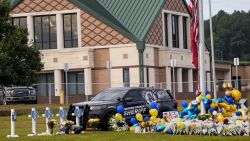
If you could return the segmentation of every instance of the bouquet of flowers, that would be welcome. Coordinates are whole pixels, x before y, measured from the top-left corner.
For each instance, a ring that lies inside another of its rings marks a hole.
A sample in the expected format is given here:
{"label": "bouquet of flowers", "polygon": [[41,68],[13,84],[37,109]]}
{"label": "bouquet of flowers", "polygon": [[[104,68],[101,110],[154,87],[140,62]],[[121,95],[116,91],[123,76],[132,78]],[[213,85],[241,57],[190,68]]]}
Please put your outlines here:
{"label": "bouquet of flowers", "polygon": [[57,124],[57,123],[55,119],[50,119],[47,123],[47,125],[49,129],[51,135],[55,134],[54,133],[54,130]]}
{"label": "bouquet of flowers", "polygon": [[100,119],[98,118],[91,118],[93,119],[89,119],[88,122],[89,127],[93,128],[95,132],[97,128],[97,127],[100,122]]}
{"label": "bouquet of flowers", "polygon": [[69,120],[66,120],[62,122],[61,126],[62,126],[60,134],[70,134],[70,133],[73,129],[74,122]]}
{"label": "bouquet of flowers", "polygon": [[153,126],[153,122],[151,121],[146,121],[144,127],[144,129],[143,129],[145,133],[148,132],[148,133],[153,131],[152,124]]}
{"label": "bouquet of flowers", "polygon": [[128,131],[129,128],[125,120],[125,119],[120,120],[116,120],[116,119],[114,116],[110,118],[109,123],[109,130],[114,131]]}

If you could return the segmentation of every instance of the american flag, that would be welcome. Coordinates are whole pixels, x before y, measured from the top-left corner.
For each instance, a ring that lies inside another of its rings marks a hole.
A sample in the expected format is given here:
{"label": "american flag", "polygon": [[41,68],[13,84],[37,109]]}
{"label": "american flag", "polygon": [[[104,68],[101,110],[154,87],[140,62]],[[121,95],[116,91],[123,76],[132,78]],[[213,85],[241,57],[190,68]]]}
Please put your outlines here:
{"label": "american flag", "polygon": [[190,12],[192,13],[191,28],[191,42],[192,58],[192,62],[197,70],[198,68],[198,52],[199,36],[199,23],[198,6],[198,0],[190,0],[189,7]]}

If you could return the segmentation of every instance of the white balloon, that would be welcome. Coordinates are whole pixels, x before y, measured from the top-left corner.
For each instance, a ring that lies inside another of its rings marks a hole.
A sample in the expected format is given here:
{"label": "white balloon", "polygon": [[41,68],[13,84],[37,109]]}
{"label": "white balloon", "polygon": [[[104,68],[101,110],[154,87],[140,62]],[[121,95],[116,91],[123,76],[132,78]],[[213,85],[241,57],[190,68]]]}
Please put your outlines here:
{"label": "white balloon", "polygon": [[217,111],[213,111],[212,115],[213,113],[213,115],[217,115]]}

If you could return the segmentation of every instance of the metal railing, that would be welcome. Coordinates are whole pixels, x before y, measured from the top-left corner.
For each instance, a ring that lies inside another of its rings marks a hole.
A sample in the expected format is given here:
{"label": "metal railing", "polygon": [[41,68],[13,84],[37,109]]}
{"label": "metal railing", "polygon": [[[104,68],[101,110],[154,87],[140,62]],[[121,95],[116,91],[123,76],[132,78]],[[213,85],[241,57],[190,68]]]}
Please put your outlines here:
{"label": "metal railing", "polygon": [[[78,101],[76,100],[80,97],[82,98],[78,100],[86,101],[101,91],[107,88],[111,88],[109,83],[92,83],[90,88],[85,86],[88,84],[82,83],[67,83],[67,85],[68,89],[66,93],[65,89],[66,85],[65,83],[60,84],[48,83],[42,83],[38,84],[34,84],[33,87],[35,87],[37,93],[38,99],[38,103],[40,98],[44,100],[40,102],[42,103],[58,103],[59,99],[59,96],[57,91],[61,91],[64,95],[64,99],[68,96],[69,103],[71,103],[71,101]],[[198,88],[198,84],[197,80],[192,82],[181,82],[169,83],[165,82],[159,83],[154,83],[144,84],[144,87],[149,87],[163,89],[169,89],[173,94],[176,99],[191,99],[195,97],[195,93]],[[247,97],[250,93],[250,79],[242,79],[240,80],[239,81],[239,90],[243,92],[242,93],[243,97]],[[219,92],[219,97],[223,96],[224,94],[223,83],[231,83],[234,88],[236,85],[236,80],[218,80],[220,81],[216,81],[216,89],[218,94]],[[138,83],[131,83],[127,84],[119,83],[113,83],[112,82],[111,87],[137,87],[142,86]],[[207,89],[211,91],[212,94],[213,92],[212,83],[214,82],[210,81],[206,83],[207,85]],[[61,85],[62,90],[57,90],[55,89],[55,85]],[[173,88],[175,88],[175,93],[173,93]]]}

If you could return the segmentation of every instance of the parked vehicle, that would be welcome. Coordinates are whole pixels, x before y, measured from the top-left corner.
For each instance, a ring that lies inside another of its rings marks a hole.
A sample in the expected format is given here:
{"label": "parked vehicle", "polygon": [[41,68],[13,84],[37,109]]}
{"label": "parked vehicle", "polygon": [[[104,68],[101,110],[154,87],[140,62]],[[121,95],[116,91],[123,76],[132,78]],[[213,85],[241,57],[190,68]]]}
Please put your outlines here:
{"label": "parked vehicle", "polygon": [[4,88],[2,87],[0,87],[0,104],[5,105],[5,97]]}
{"label": "parked vehicle", "polygon": [[1,104],[20,103],[31,103],[36,104],[37,102],[37,97],[35,89],[32,87],[18,86],[16,87],[2,87],[0,91],[0,100]]}
{"label": "parked vehicle", "polygon": [[129,125],[131,123],[128,121],[138,113],[141,113],[144,117],[149,115],[150,103],[155,100],[158,104],[159,115],[162,116],[162,113],[168,111],[177,111],[177,104],[176,100],[172,97],[171,93],[167,90],[150,88],[151,89],[145,88],[124,88],[111,88],[103,90],[92,99],[90,101],[77,103],[70,105],[68,113],[68,120],[75,120],[75,117],[71,115],[73,114],[76,106],[80,106],[78,107],[83,110],[83,115],[80,121],[82,126],[86,129],[87,122],[89,118],[100,118],[100,123],[99,127],[103,130],[108,130],[108,122],[111,117],[116,113],[117,113],[116,108],[118,105],[122,105],[124,108],[124,117]]}

